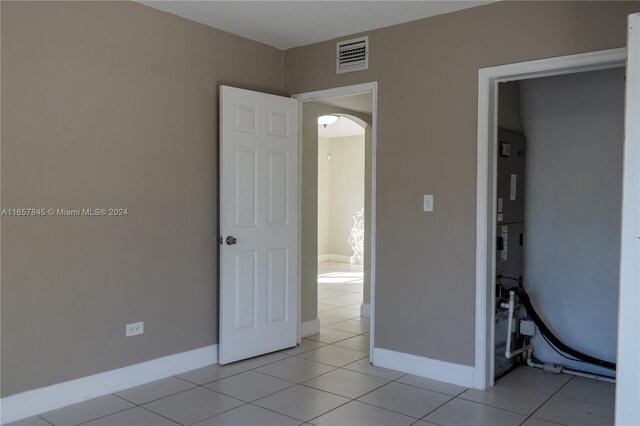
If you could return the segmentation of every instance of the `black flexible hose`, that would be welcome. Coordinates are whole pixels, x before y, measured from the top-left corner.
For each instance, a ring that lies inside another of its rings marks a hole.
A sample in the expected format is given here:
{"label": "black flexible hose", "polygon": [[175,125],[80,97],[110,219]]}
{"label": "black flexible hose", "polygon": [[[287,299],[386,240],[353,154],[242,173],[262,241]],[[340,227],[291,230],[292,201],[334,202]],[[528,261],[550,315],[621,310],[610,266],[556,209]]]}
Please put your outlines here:
{"label": "black flexible hose", "polygon": [[543,336],[546,337],[551,344],[563,352],[570,355],[579,360],[615,371],[616,369],[616,364],[587,355],[576,350],[568,346],[558,339],[546,325],[534,309],[529,297],[523,287],[518,287],[508,290],[511,291],[515,291],[523,305]]}

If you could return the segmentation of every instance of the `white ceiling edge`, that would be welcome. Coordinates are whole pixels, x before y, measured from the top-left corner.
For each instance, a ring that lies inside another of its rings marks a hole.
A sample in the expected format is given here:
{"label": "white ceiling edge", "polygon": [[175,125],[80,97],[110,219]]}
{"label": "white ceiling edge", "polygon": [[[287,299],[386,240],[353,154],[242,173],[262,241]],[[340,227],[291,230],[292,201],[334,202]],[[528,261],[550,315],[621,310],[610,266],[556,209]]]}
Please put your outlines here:
{"label": "white ceiling edge", "polygon": [[198,1],[188,0],[137,0],[142,4],[256,41],[284,50],[323,41],[457,11],[494,2],[495,0],[484,1],[432,0],[413,1],[395,0],[378,1],[362,0],[343,1],[339,0],[324,1],[302,0],[275,1],[269,0],[256,1],[240,0],[229,1],[215,0]]}
{"label": "white ceiling edge", "polygon": [[318,125],[318,137],[333,138],[355,136],[363,136],[365,133],[365,129],[348,118],[343,117],[339,117],[337,121],[325,128],[323,125]]}

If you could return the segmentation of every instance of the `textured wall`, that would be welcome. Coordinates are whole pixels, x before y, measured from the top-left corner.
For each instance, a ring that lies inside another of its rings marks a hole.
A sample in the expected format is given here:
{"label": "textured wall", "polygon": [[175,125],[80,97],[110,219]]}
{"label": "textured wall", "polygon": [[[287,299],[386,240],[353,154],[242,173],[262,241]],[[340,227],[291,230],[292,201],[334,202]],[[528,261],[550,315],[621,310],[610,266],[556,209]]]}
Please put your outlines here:
{"label": "textured wall", "polygon": [[[127,217],[2,217],[2,396],[217,343],[217,289],[218,155],[217,94],[220,83],[279,94],[282,90],[282,51],[131,2],[2,2],[2,11],[2,199],[2,208],[81,208],[116,207],[129,208]],[[125,323],[145,321],[145,335],[125,339]]]}
{"label": "textured wall", "polygon": [[[318,213],[319,229],[318,233],[319,249],[319,254],[329,254],[345,256],[353,256],[353,251],[348,241],[354,223],[353,218],[364,206],[364,182],[365,152],[364,135],[357,136],[330,138],[319,138],[319,177],[319,192]],[[327,238],[325,251],[320,250],[321,243]],[[328,184],[330,189],[325,192],[323,187]],[[331,154],[331,162],[327,161],[327,154]],[[325,218],[324,227],[320,222]]]}
{"label": "textured wall", "polygon": [[[585,353],[615,362],[618,308],[618,290],[622,188],[622,161],[624,122],[624,68],[521,81],[524,129],[527,141],[524,266],[525,285],[537,310],[562,341]],[[567,364],[583,370],[611,373],[582,363],[574,363],[557,355],[539,335],[532,339],[536,357],[543,361]]]}
{"label": "textured wall", "polygon": [[327,160],[327,155],[330,155],[331,138],[318,137],[318,142],[318,255],[323,255],[330,254],[330,227],[331,197],[331,183],[330,179],[331,175],[330,163]]}
{"label": "textured wall", "polygon": [[[285,91],[291,94],[370,81],[378,81],[377,189],[376,346],[454,363],[473,365],[474,359],[476,146],[477,134],[477,81],[479,68],[504,64],[626,46],[626,15],[639,10],[638,2],[514,2],[504,1],[369,32],[370,58],[368,71],[336,75],[335,69],[335,40],[292,49],[285,51]],[[422,213],[422,196],[425,192],[435,194],[435,212],[428,214]]]}

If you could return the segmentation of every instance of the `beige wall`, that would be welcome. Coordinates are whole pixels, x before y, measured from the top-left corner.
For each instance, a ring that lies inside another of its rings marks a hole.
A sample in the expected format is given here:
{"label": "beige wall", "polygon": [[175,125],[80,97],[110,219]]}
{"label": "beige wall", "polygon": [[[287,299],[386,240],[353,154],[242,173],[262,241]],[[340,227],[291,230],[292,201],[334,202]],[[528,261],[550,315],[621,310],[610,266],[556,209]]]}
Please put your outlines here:
{"label": "beige wall", "polygon": [[[377,190],[376,346],[455,363],[473,365],[474,307],[476,161],[477,75],[479,68],[522,61],[625,46],[626,15],[640,10],[637,2],[501,2],[369,32],[370,48],[369,71],[335,75],[335,40],[320,43],[285,51],[285,90],[290,94],[378,80]],[[429,215],[422,212],[422,196],[425,192],[435,194],[435,211]]]}
{"label": "beige wall", "polygon": [[330,138],[319,137],[318,140],[318,256],[330,254],[330,238],[331,190],[331,173],[330,164],[327,160],[327,156],[330,154],[331,142]]}
{"label": "beige wall", "polygon": [[520,93],[520,81],[512,81],[499,84],[498,101],[498,127],[519,133],[523,133],[521,114]]}
{"label": "beige wall", "polygon": [[371,298],[371,280],[372,276],[371,272],[372,250],[372,199],[373,193],[372,189],[373,163],[373,136],[372,125],[365,127],[365,163],[364,178],[365,182],[364,186],[365,226],[365,243],[364,248],[365,254],[364,258],[363,295],[363,304],[369,305]]}
{"label": "beige wall", "polygon": [[[220,83],[279,94],[282,90],[282,51],[131,2],[2,2],[2,164],[2,207],[65,208],[128,207],[129,216],[114,218],[43,217],[28,218],[2,217],[2,396],[217,343],[217,282],[218,160],[217,91]],[[145,321],[145,335],[132,338],[123,336],[126,322]]]}
{"label": "beige wall", "polygon": [[[534,306],[540,307],[546,321],[553,326],[554,332],[568,344],[601,359],[615,361],[617,349],[618,302],[623,161],[625,80],[625,68],[613,69],[526,80],[521,83],[522,115],[526,144],[524,251],[523,259],[525,284]],[[569,367],[599,374],[611,374],[608,370],[564,359],[548,346],[541,335],[531,338],[537,358],[545,362],[560,362]],[[568,322],[568,317],[581,320]]]}
{"label": "beige wall", "polygon": [[331,138],[331,147],[332,160],[330,165],[331,171],[331,235],[330,248],[331,254],[350,256],[354,254],[348,240],[354,223],[353,218],[364,206],[364,167],[365,163],[364,152],[364,135],[362,136]]}
{"label": "beige wall", "polygon": [[[365,164],[364,135],[358,136],[327,138],[319,138],[318,177],[318,251],[318,255],[329,254],[351,257],[354,253],[348,241],[354,223],[353,218],[364,206],[364,170]],[[331,162],[327,162],[327,154],[331,154]],[[329,189],[324,188],[328,183]]]}

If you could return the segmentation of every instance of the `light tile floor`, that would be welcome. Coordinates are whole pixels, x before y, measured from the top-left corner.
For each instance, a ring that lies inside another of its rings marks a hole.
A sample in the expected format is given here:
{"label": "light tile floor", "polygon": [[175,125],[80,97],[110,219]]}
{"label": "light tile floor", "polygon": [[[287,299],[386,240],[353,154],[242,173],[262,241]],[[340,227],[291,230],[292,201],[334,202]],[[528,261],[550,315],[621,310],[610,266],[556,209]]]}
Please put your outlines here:
{"label": "light tile floor", "polygon": [[[290,349],[225,366],[214,365],[25,419],[14,424],[37,426],[44,425],[67,426],[75,425],[132,426],[189,425],[281,426],[307,424],[319,426],[394,425],[492,425],[552,426],[557,425],[613,425],[614,385],[565,375],[555,375],[526,367],[521,367],[498,381],[493,389],[483,392],[372,366],[368,361],[367,347],[368,319],[356,316],[324,325],[319,334],[302,340],[302,344]],[[346,291],[334,281],[332,288],[320,291]]]}

